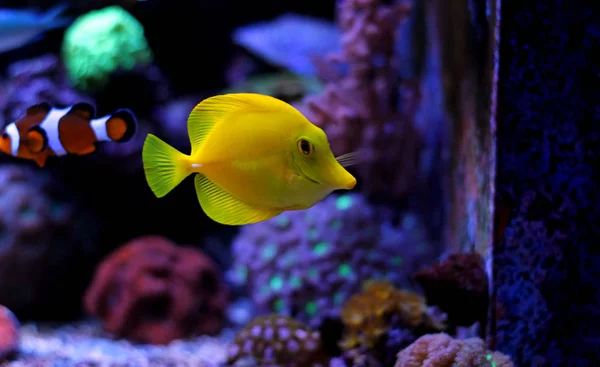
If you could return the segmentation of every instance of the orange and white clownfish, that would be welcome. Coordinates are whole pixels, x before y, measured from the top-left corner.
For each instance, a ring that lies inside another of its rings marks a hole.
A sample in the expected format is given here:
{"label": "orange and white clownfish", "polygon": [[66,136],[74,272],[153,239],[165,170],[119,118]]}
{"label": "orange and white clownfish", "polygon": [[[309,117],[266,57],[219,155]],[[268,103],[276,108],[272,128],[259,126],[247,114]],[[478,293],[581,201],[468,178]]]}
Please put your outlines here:
{"label": "orange and white clownfish", "polygon": [[68,154],[85,155],[94,152],[98,142],[108,141],[121,143],[129,141],[135,134],[137,127],[136,117],[129,109],[120,109],[108,115],[95,119],[95,109],[92,105],[83,102],[64,108],[55,108],[48,103],[41,103],[28,108],[25,115],[20,119],[6,126],[3,133],[0,137],[0,151],[19,158],[34,160],[40,167],[44,166],[48,157],[53,155],[60,156]]}

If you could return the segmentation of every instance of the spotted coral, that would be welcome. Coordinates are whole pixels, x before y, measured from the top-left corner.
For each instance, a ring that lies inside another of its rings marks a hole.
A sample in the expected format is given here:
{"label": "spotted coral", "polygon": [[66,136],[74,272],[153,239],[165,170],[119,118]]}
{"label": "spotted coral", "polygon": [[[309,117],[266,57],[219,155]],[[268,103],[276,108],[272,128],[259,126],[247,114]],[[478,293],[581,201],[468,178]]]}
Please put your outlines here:
{"label": "spotted coral", "polygon": [[345,334],[341,344],[344,349],[350,349],[362,345],[372,348],[383,335],[387,333],[391,326],[390,321],[393,317],[397,317],[400,324],[406,328],[414,330],[418,328],[428,329],[432,331],[439,331],[444,330],[445,326],[429,314],[425,299],[417,294],[407,291],[396,289],[390,282],[383,280],[379,280],[366,283],[363,291],[354,295],[344,304],[341,314],[345,327]]}
{"label": "spotted coral", "polygon": [[324,354],[321,344],[319,331],[314,331],[301,323],[289,317],[272,314],[257,317],[238,333],[229,349],[228,363],[232,365],[246,358],[251,358],[261,366],[279,365],[289,367],[308,367],[325,366],[328,358]]}
{"label": "spotted coral", "polygon": [[17,319],[9,309],[1,305],[0,306],[0,361],[14,353],[18,348],[20,340],[20,325]]}
{"label": "spotted coral", "polygon": [[234,241],[232,251],[234,258],[232,280],[247,286],[260,314],[273,312],[290,315],[314,328],[326,317],[337,317],[344,301],[360,288],[364,279],[386,278],[395,284],[406,284],[412,272],[430,260],[432,249],[426,241],[422,228],[414,217],[406,216],[401,226],[392,226],[360,194],[348,194],[338,196],[333,195],[306,211],[287,212],[271,220],[243,227]]}
{"label": "spotted coral", "polygon": [[215,334],[220,331],[224,320],[228,297],[228,290],[222,282],[216,264],[199,250],[178,246],[166,238],[158,236],[143,236],[132,240],[107,257],[98,267],[92,283],[85,295],[84,304],[88,313],[95,315],[102,319],[104,328],[115,335],[136,341],[157,344],[166,344],[173,340],[198,334]]}
{"label": "spotted coral", "polygon": [[482,339],[478,338],[472,338],[459,340],[455,339],[444,333],[426,335],[421,337],[411,345],[398,353],[398,357],[395,367],[515,367],[509,357],[499,352],[490,351],[486,348]]}
{"label": "spotted coral", "polygon": [[[420,100],[420,85],[414,81],[398,81],[399,72],[395,64],[395,41],[398,26],[408,18],[410,6],[405,3],[385,5],[379,0],[344,0],[339,2],[338,13],[338,26],[342,32],[342,52],[320,61],[320,73],[327,82],[323,94],[308,97],[297,106],[311,121],[325,130],[330,140],[332,151],[337,155],[360,150],[364,161],[356,168],[362,180],[361,190],[367,194],[379,194],[388,197],[403,197],[414,188],[414,178],[418,170],[423,142],[422,134],[414,124],[415,116]],[[340,74],[340,65],[348,71]]]}

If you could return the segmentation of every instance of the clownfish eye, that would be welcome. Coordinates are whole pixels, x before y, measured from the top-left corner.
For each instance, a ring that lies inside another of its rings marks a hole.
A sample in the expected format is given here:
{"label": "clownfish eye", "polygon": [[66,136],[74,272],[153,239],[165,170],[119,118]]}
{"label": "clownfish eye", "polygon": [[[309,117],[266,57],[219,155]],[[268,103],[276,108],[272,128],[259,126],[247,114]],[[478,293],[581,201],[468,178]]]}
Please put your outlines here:
{"label": "clownfish eye", "polygon": [[3,138],[1,139],[7,139],[9,137],[7,133],[5,133],[7,132],[3,133],[1,137]]}
{"label": "clownfish eye", "polygon": [[297,142],[297,146],[299,151],[303,154],[306,155],[310,155],[314,152],[314,148],[313,146],[308,140],[304,139],[299,139]]}

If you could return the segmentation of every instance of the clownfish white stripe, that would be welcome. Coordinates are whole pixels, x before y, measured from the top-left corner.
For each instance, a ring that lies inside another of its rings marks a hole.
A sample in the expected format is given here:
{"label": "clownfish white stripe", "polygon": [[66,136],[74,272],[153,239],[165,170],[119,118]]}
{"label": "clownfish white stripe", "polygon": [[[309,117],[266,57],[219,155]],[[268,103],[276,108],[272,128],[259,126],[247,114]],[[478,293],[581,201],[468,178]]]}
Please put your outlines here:
{"label": "clownfish white stripe", "polygon": [[20,135],[17,127],[15,123],[13,122],[6,126],[5,131],[8,135],[10,137],[11,145],[11,152],[13,156],[17,156],[20,143]]}
{"label": "clownfish white stripe", "polygon": [[61,119],[64,115],[70,111],[71,107],[69,107],[62,109],[58,109],[54,108],[50,110],[50,111],[40,125],[40,127],[46,132],[48,140],[48,146],[55,154],[59,156],[66,155],[67,151],[63,147],[59,137],[59,131],[58,127]]}
{"label": "clownfish white stripe", "polygon": [[108,135],[106,124],[106,123],[111,116],[112,115],[108,115],[103,117],[91,120],[90,125],[98,141],[111,141],[110,137]]}

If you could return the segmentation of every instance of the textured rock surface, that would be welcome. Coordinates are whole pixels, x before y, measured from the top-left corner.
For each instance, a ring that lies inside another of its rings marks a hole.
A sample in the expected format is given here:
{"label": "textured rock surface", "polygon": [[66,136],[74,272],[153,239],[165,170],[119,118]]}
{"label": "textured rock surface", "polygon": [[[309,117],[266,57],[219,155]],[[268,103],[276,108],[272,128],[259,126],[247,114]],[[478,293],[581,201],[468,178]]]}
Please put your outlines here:
{"label": "textured rock surface", "polygon": [[87,273],[85,269],[87,257],[91,252],[94,233],[83,221],[86,217],[73,202],[74,195],[46,172],[25,166],[4,164],[0,169],[0,303],[11,309],[20,319],[72,317],[72,312],[81,308],[79,299]]}
{"label": "textured rock surface", "polygon": [[513,214],[503,237],[494,247],[494,265],[495,269],[497,349],[512,356],[517,366],[597,366],[600,346],[600,270],[599,240],[600,236],[600,196],[598,190],[600,147],[600,111],[598,107],[600,92],[597,87],[586,87],[597,82],[600,68],[596,55],[599,42],[598,22],[600,11],[598,3],[552,1],[519,2],[505,1],[502,5],[497,147],[498,151],[497,187],[506,193],[513,207]]}

